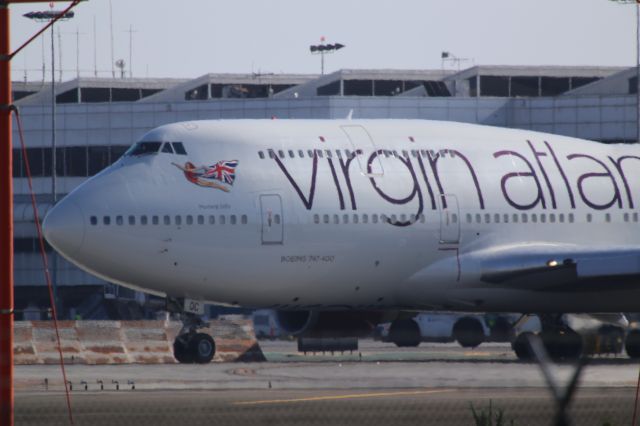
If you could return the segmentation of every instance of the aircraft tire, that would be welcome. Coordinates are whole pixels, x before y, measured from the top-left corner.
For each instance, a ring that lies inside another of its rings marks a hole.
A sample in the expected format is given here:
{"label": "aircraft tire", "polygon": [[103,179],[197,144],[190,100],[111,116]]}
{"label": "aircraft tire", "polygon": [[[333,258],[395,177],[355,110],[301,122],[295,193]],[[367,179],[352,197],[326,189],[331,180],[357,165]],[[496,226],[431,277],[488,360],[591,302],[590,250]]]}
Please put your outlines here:
{"label": "aircraft tire", "polygon": [[215,354],[216,349],[214,340],[210,335],[203,333],[196,333],[189,341],[188,350],[192,359],[196,363],[203,364],[211,362]]}
{"label": "aircraft tire", "polygon": [[518,359],[524,361],[528,361],[533,359],[533,355],[530,348],[528,340],[528,336],[534,334],[530,332],[523,332],[518,335],[512,343],[512,348],[514,352]]}
{"label": "aircraft tire", "polygon": [[177,337],[174,341],[173,348],[174,357],[178,362],[182,364],[186,364],[193,363],[193,358],[191,355],[189,348],[189,340],[185,340]]}
{"label": "aircraft tire", "polygon": [[393,321],[389,329],[389,340],[391,341],[399,347],[418,347],[421,341],[421,335],[419,325],[412,319],[402,319]]}
{"label": "aircraft tire", "polygon": [[625,347],[628,357],[635,359],[640,358],[640,330],[632,330],[629,331],[625,340]]}
{"label": "aircraft tire", "polygon": [[548,354],[553,360],[571,360],[580,358],[583,351],[583,343],[582,338],[576,331],[569,329],[561,329],[563,330],[544,331],[541,333],[541,337]]}
{"label": "aircraft tire", "polygon": [[469,317],[464,317],[455,322],[453,327],[452,334],[455,340],[464,348],[473,348],[479,346],[485,339],[484,330],[481,323],[477,319]]}

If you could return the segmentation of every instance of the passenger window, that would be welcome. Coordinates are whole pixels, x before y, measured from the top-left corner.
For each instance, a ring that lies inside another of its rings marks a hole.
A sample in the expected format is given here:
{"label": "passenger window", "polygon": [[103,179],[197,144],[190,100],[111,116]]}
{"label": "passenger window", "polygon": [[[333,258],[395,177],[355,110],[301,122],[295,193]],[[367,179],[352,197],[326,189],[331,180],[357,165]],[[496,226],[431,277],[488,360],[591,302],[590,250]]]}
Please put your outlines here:
{"label": "passenger window", "polygon": [[558,215],[558,218],[560,223],[564,223],[565,217],[563,213],[562,213]]}
{"label": "passenger window", "polygon": [[420,214],[420,222],[423,223],[425,222],[425,216],[424,214]]}
{"label": "passenger window", "polygon": [[173,148],[176,154],[181,155],[187,155],[187,153],[182,142],[172,142]]}
{"label": "passenger window", "polygon": [[638,213],[634,212],[632,216],[633,218],[633,222],[638,222]]}
{"label": "passenger window", "polygon": [[512,216],[512,219],[513,223],[518,223],[519,221],[519,215],[516,213],[515,212]]}
{"label": "passenger window", "polygon": [[466,219],[467,223],[472,223],[472,219],[473,219],[471,214],[466,214]]}
{"label": "passenger window", "polygon": [[210,225],[215,225],[215,217],[214,215],[210,215],[208,220]]}
{"label": "passenger window", "polygon": [[248,223],[248,220],[247,215],[242,215],[241,220],[241,222],[243,225]]}
{"label": "passenger window", "polygon": [[230,218],[230,224],[232,225],[236,225],[237,223],[237,219],[236,215],[231,215]]}
{"label": "passenger window", "polygon": [[226,221],[226,217],[224,215],[220,215],[218,221],[220,225],[225,225]]}
{"label": "passenger window", "polygon": [[332,151],[327,149],[328,150],[325,150],[326,157],[328,158],[332,158]]}
{"label": "passenger window", "polygon": [[525,213],[524,213],[521,215],[522,223],[528,223],[528,215]]}
{"label": "passenger window", "polygon": [[136,216],[131,215],[128,217],[128,221],[129,225],[135,225],[136,222],[135,217]]}
{"label": "passenger window", "polygon": [[169,215],[165,215],[164,218],[164,223],[165,225],[169,225],[171,224],[171,220]]}
{"label": "passenger window", "polygon": [[381,214],[380,217],[380,219],[382,223],[386,223],[388,222],[388,218],[385,214]]}
{"label": "passenger window", "polygon": [[315,224],[319,224],[320,222],[320,220],[319,215],[315,214],[313,217],[313,220]]}
{"label": "passenger window", "polygon": [[476,214],[476,223],[478,223],[478,224],[482,222],[482,218],[481,214]]}
{"label": "passenger window", "polygon": [[568,215],[568,219],[569,223],[573,223],[574,221],[574,215],[575,214],[571,213]]}
{"label": "passenger window", "polygon": [[271,149],[269,149],[268,152],[269,156],[271,159],[275,159],[276,157],[275,152]]}
{"label": "passenger window", "polygon": [[301,158],[305,157],[304,156],[304,151],[302,150],[298,150],[298,156]]}
{"label": "passenger window", "polygon": [[592,222],[592,213],[591,215],[590,213],[586,215],[586,218],[587,222],[590,222],[588,223]]}
{"label": "passenger window", "polygon": [[279,214],[275,214],[274,219],[274,223],[278,225],[281,223],[281,218]]}
{"label": "passenger window", "polygon": [[504,223],[508,223],[509,221],[509,216],[508,214],[504,214],[503,217],[503,219]]}
{"label": "passenger window", "polygon": [[314,151],[310,149],[307,152],[307,153],[310,158],[313,158],[314,156]]}
{"label": "passenger window", "polygon": [[258,154],[260,159],[264,159],[265,157],[264,153],[263,151],[259,151]]}
{"label": "passenger window", "polygon": [[103,219],[103,224],[108,226],[109,224],[110,226],[111,220],[110,216],[104,216]]}
{"label": "passenger window", "polygon": [[197,221],[198,225],[203,225],[204,223],[204,216],[202,215],[198,215],[197,217]]}
{"label": "passenger window", "polygon": [[159,217],[157,215],[153,215],[155,216],[152,216],[152,224],[155,225],[159,225]]}
{"label": "passenger window", "polygon": [[378,216],[377,214],[373,214],[372,217],[372,223],[376,224],[377,222],[378,224]]}
{"label": "passenger window", "polygon": [[410,157],[409,156],[409,153],[405,150],[402,150],[402,155],[406,158]]}
{"label": "passenger window", "polygon": [[169,153],[173,154],[173,150],[170,143],[169,142],[165,142],[162,147],[161,152],[165,153]]}
{"label": "passenger window", "polygon": [[368,216],[367,214],[363,214],[362,219],[362,223],[367,224],[368,222]]}
{"label": "passenger window", "polygon": [[293,150],[289,150],[288,153],[290,158],[295,158],[295,154]]}
{"label": "passenger window", "polygon": [[336,150],[336,154],[337,158],[342,159],[342,154],[340,150]]}
{"label": "passenger window", "polygon": [[282,159],[286,158],[285,157],[284,151],[280,150],[278,150],[278,156]]}
{"label": "passenger window", "polygon": [[607,223],[611,222],[611,215],[610,213],[606,213],[605,216],[605,220]]}
{"label": "passenger window", "polygon": [[343,216],[343,222],[344,224],[348,224],[349,222],[349,215],[345,214]]}
{"label": "passenger window", "polygon": [[487,213],[486,215],[485,213],[485,223],[490,223],[491,221],[491,215]]}
{"label": "passenger window", "polygon": [[623,218],[624,218],[624,222],[629,222],[629,215],[628,213],[624,213]]}
{"label": "passenger window", "polygon": [[542,223],[546,223],[546,214],[541,214],[540,216],[540,220]]}
{"label": "passenger window", "polygon": [[496,223],[500,223],[500,214],[496,214],[498,213],[494,214],[494,222]]}
{"label": "passenger window", "polygon": [[123,218],[124,217],[119,215],[117,216],[116,217],[116,224],[119,225],[123,225],[124,221]]}
{"label": "passenger window", "polygon": [[458,215],[455,213],[453,213],[452,216],[452,223],[458,223]]}
{"label": "passenger window", "polygon": [[537,223],[537,214],[533,213],[532,215],[531,213],[531,219],[532,223]]}
{"label": "passenger window", "polygon": [[142,215],[140,218],[140,224],[143,225],[147,225],[148,223],[148,217],[146,215]]}
{"label": "passenger window", "polygon": [[329,224],[330,220],[330,218],[328,214],[324,214],[323,217],[323,223],[325,224]]}
{"label": "passenger window", "polygon": [[551,214],[550,213],[549,218],[550,223],[554,223],[556,222],[556,218],[555,214]]}
{"label": "passenger window", "polygon": [[180,226],[182,223],[182,217],[180,215],[176,215],[175,218],[175,225]]}
{"label": "passenger window", "polygon": [[335,214],[334,213],[333,220],[334,224],[338,224],[340,223],[339,220],[339,215]]}
{"label": "passenger window", "polygon": [[351,151],[347,149],[346,151],[345,149],[345,155],[347,159],[350,159],[351,157]]}
{"label": "passenger window", "polygon": [[315,150],[316,154],[319,158],[323,158],[323,151],[321,150]]}
{"label": "passenger window", "polygon": [[355,224],[359,223],[359,218],[357,214],[353,214],[353,223]]}
{"label": "passenger window", "polygon": [[189,225],[193,225],[193,216],[189,215],[187,215],[186,218],[186,224]]}
{"label": "passenger window", "polygon": [[92,216],[91,215],[90,220],[91,225],[92,225],[96,226],[98,221],[96,216]]}

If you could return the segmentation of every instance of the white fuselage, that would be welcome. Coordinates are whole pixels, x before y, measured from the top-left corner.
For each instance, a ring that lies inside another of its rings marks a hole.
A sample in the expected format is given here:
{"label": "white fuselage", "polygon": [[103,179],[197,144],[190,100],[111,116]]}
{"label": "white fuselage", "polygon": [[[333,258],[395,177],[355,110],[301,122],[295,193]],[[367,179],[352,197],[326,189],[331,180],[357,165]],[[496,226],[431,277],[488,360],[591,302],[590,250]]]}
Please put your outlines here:
{"label": "white fuselage", "polygon": [[[489,258],[509,263],[511,252],[526,257],[528,246],[543,260],[548,246],[550,254],[590,251],[605,253],[612,247],[632,252],[640,248],[640,235],[637,231],[640,200],[640,149],[633,145],[610,145],[534,132],[455,123],[414,120],[225,120],[178,123],[160,127],[146,134],[140,143],[162,142],[158,151],[127,155],[80,186],[55,207],[44,222],[48,241],[66,257],[80,267],[110,281],[163,294],[235,305],[284,309],[444,309],[477,311],[564,312],[637,311],[640,306],[640,282],[584,287],[579,283],[546,291],[533,285],[497,284],[483,280]],[[170,142],[181,142],[186,154],[166,146]],[[519,259],[512,266],[520,271]]]}

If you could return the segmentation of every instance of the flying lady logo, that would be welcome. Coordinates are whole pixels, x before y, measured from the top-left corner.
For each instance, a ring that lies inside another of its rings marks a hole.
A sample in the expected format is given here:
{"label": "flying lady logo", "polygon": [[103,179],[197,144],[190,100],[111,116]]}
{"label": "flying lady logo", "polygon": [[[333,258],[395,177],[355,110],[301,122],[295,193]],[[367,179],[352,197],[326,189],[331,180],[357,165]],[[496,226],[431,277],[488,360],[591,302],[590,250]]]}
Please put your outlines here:
{"label": "flying lady logo", "polygon": [[235,170],[238,164],[238,160],[234,160],[228,161],[224,160],[216,163],[210,166],[204,166],[196,167],[192,162],[186,162],[183,166],[176,163],[171,163],[184,172],[187,180],[199,186],[214,188],[219,189],[225,192],[230,192],[235,179]]}

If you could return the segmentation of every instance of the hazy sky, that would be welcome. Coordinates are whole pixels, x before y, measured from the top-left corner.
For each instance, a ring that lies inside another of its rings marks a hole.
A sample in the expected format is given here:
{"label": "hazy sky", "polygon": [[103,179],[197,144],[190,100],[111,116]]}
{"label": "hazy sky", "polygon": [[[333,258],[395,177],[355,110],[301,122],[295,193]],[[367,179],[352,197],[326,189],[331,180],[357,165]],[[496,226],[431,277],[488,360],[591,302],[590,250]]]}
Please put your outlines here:
{"label": "hazy sky", "polygon": [[[192,78],[210,72],[319,73],[320,58],[309,53],[308,47],[325,35],[327,42],[342,42],[347,48],[326,57],[327,72],[343,68],[384,68],[407,69],[441,68],[440,53],[444,50],[482,65],[634,65],[636,60],[636,23],[635,6],[616,4],[609,0],[398,0],[390,1],[368,0],[184,0],[180,2],[153,0],[88,0],[75,8],[76,18],[55,26],[61,30],[63,79],[73,78],[76,72],[76,31],[80,32],[80,67],[83,75],[93,75],[95,50],[99,75],[108,76],[111,72],[110,23],[110,3],[113,14],[114,57],[129,62],[129,27],[133,25],[133,76]],[[29,80],[42,79],[43,45],[40,39],[13,60],[13,80],[23,80],[25,68],[29,69]],[[42,25],[21,17],[25,12],[49,9],[48,3],[11,6],[12,26],[12,46],[16,46]],[[50,62],[50,33],[45,34],[45,61],[48,71]],[[61,8],[68,3],[57,3],[55,8]],[[94,43],[94,17],[97,36]]]}

